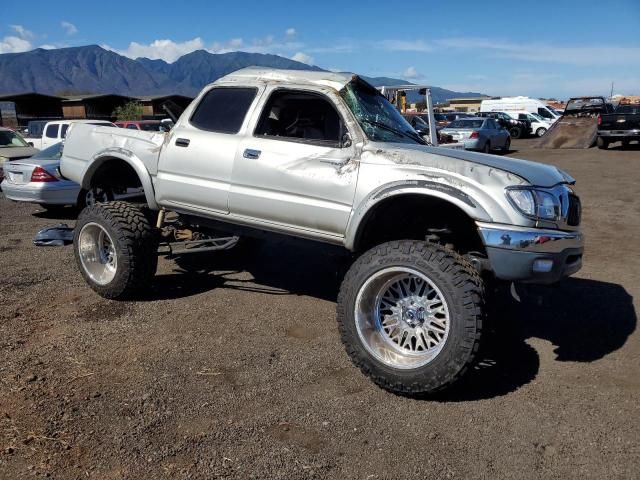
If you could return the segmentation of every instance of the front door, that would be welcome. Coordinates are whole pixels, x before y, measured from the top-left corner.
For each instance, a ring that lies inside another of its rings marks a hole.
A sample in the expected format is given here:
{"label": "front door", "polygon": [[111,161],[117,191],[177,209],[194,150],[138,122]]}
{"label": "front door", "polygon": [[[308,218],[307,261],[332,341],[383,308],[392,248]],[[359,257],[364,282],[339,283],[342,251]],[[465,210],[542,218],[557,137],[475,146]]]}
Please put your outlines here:
{"label": "front door", "polygon": [[330,92],[323,93],[301,89],[273,88],[254,128],[243,137],[234,165],[229,203],[231,213],[255,221],[271,223],[274,228],[304,230],[338,237],[343,236],[351,212],[358,172],[358,164],[354,157],[355,150],[351,143],[335,101],[328,96]]}

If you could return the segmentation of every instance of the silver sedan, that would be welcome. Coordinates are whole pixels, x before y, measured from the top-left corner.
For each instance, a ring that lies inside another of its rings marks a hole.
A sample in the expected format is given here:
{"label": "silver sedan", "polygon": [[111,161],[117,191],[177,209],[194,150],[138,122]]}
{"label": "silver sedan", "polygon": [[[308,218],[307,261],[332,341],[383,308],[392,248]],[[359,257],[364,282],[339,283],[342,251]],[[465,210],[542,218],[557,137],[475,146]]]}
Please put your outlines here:
{"label": "silver sedan", "polygon": [[446,127],[439,133],[449,135],[455,140],[464,144],[466,150],[479,150],[489,154],[493,150],[498,149],[505,151],[509,151],[511,142],[509,132],[498,124],[494,119],[488,118],[471,118],[455,120]]}
{"label": "silver sedan", "polygon": [[1,185],[2,192],[9,200],[41,204],[43,208],[54,209],[69,205],[77,206],[81,208],[97,201],[102,202],[120,198],[130,197],[140,195],[140,189],[130,189],[120,195],[100,189],[87,190],[83,189],[76,183],[63,177],[60,172],[60,160],[62,153],[63,143],[58,143],[44,150],[29,158],[5,163],[5,178]]}

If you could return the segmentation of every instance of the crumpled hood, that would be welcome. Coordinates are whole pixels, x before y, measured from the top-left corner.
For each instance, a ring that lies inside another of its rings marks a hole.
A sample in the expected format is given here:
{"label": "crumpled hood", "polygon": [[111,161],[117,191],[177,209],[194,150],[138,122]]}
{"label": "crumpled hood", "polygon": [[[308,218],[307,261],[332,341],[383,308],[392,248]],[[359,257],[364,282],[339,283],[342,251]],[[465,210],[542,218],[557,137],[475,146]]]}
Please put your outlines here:
{"label": "crumpled hood", "polygon": [[35,154],[39,152],[39,150],[33,147],[6,147],[4,148],[0,148],[0,157],[4,157],[10,159],[18,159],[30,157]]}
{"label": "crumpled hood", "polygon": [[565,172],[553,166],[530,161],[468,151],[434,147],[430,146],[390,143],[370,142],[364,148],[363,153],[368,152],[361,160],[365,163],[383,163],[390,162],[407,166],[416,165],[455,172],[463,174],[466,167],[471,167],[475,164],[497,169],[516,175],[534,186],[549,187],[562,183],[572,184],[576,181]]}

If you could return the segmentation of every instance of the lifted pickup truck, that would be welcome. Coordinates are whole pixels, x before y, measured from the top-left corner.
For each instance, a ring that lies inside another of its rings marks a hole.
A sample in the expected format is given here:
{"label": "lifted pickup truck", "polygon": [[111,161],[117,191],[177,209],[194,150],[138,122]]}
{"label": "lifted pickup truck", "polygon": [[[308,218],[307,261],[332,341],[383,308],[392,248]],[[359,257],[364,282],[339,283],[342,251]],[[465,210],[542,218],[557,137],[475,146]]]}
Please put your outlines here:
{"label": "lifted pickup truck", "polygon": [[621,141],[624,149],[633,141],[640,141],[640,104],[619,104],[615,109],[613,113],[604,113],[599,115],[598,119],[597,144],[600,149],[607,149],[610,143]]}
{"label": "lifted pickup truck", "polygon": [[235,245],[240,234],[267,231],[335,244],[353,253],[353,261],[342,282],[337,303],[338,326],[347,352],[356,365],[382,387],[398,393],[415,394],[435,391],[455,382],[472,363],[480,343],[483,324],[485,279],[550,283],[576,272],[581,266],[584,240],[580,230],[580,204],[572,186],[575,180],[558,168],[526,161],[429,146],[378,91],[356,75],[246,68],[226,76],[203,89],[167,134],[75,124],[69,128],[62,161],[62,174],[88,188],[143,187],[146,199],[145,205],[122,202],[99,203],[82,210],[75,227],[74,250],[78,266],[87,283],[104,298],[127,297],[148,287],[156,270],[159,241],[168,237],[164,211],[174,211],[188,236],[187,251],[219,250]]}

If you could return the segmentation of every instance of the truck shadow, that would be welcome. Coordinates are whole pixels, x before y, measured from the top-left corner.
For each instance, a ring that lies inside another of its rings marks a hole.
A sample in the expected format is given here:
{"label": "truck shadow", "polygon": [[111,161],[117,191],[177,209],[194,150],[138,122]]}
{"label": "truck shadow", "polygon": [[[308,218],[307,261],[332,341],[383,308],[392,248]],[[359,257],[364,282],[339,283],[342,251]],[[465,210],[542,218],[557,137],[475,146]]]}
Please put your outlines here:
{"label": "truck shadow", "polygon": [[[534,338],[550,341],[556,360],[560,362],[593,362],[621,348],[636,327],[637,318],[632,298],[621,285],[593,280],[569,278],[551,287],[536,286],[520,291],[521,302],[517,302],[506,292],[497,295],[491,302],[494,307],[487,323],[478,362],[455,386],[426,399],[447,402],[480,400],[505,395],[534,380],[538,373],[540,363],[538,352],[527,341]],[[152,288],[143,300],[155,300],[189,296],[218,288],[257,292],[274,295],[304,295],[335,302],[340,283],[350,261],[349,257],[328,246],[310,246],[289,241],[265,243],[249,253],[233,254],[229,251],[206,256],[185,256],[173,274],[158,276]]]}

